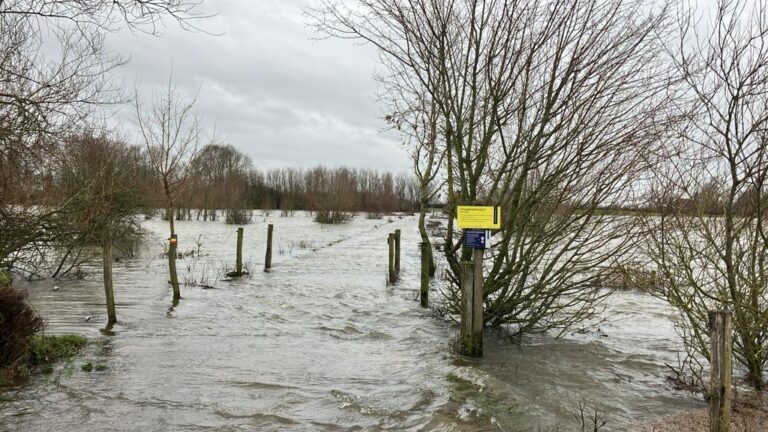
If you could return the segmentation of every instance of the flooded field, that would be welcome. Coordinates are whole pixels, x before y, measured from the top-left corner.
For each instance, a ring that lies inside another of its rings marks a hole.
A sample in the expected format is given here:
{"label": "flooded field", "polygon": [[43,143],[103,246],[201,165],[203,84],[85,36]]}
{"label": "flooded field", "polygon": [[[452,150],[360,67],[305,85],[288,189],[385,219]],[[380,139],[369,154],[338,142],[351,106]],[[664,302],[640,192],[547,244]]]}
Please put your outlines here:
{"label": "flooded field", "polygon": [[[418,236],[415,217],[369,220],[359,215],[348,225],[320,227],[304,212],[285,218],[276,213],[254,216],[254,223],[246,226],[244,260],[252,275],[230,283],[220,279],[235,263],[236,227],[219,222],[178,222],[180,251],[195,249],[198,236],[203,257],[178,261],[180,279],[195,280],[214,288],[182,287],[182,302],[172,308],[165,260],[160,256],[168,225],[160,220],[143,223],[150,235],[140,257],[115,263],[115,285],[119,323],[112,334],[103,334],[104,295],[98,268],[92,268],[85,280],[36,282],[25,285],[36,308],[48,323],[48,333],[81,333],[93,341],[72,364],[59,366],[52,375],[34,377],[28,384],[0,392],[0,431],[226,431],[275,430],[298,431],[385,430],[537,431],[582,430],[574,415],[580,402],[598,405],[608,423],[603,430],[624,430],[633,422],[658,418],[682,409],[703,406],[697,398],[670,390],[664,379],[666,363],[675,363],[678,341],[669,318],[671,312],[660,302],[640,293],[619,293],[610,302],[601,331],[558,339],[532,335],[519,344],[488,330],[484,358],[475,362],[454,356],[450,346],[457,330],[451,324],[418,307]],[[385,285],[388,231],[403,229],[403,273],[401,282],[392,288]],[[274,272],[262,273],[267,222],[275,224]],[[87,373],[79,370],[83,362],[107,365],[107,370]]]}

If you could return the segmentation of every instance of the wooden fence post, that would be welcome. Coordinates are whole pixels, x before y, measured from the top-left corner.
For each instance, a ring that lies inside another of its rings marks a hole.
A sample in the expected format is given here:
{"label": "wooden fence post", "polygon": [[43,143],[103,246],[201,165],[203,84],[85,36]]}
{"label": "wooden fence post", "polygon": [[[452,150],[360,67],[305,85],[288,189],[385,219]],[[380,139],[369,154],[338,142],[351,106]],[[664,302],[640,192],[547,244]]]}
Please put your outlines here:
{"label": "wooden fence post", "polygon": [[[176,267],[177,251],[178,236],[176,234],[172,234],[169,240],[169,248],[168,253],[169,261],[170,281],[172,286],[173,292],[173,300],[177,302],[180,298],[180,293],[179,284]],[[173,215],[171,212],[171,218]]]}
{"label": "wooden fence post", "polygon": [[237,229],[237,245],[236,266],[236,270],[237,276],[241,276],[243,274],[242,263],[242,256],[243,234],[243,228],[241,227]]}
{"label": "wooden fence post", "polygon": [[732,375],[732,347],[731,314],[727,311],[720,310],[718,311],[710,311],[708,315],[708,325],[710,333],[710,348],[711,361],[709,397],[710,419],[710,432],[730,432],[731,410]]}
{"label": "wooden fence post", "polygon": [[431,246],[429,242],[420,242],[421,262],[421,271],[420,278],[421,282],[420,287],[420,298],[421,306],[426,308],[428,305],[430,270]]}
{"label": "wooden fence post", "polygon": [[112,272],[112,263],[113,259],[112,254],[112,239],[110,235],[103,241],[103,279],[105,291],[108,320],[107,323],[107,327],[110,327],[116,323],[116,313],[114,296]]}
{"label": "wooden fence post", "polygon": [[484,320],[483,301],[484,295],[483,288],[483,259],[484,249],[473,249],[473,278],[473,294],[472,298],[473,302],[472,326],[474,345],[474,355],[481,358],[483,354],[483,328]]}
{"label": "wooden fence post", "polygon": [[273,228],[273,224],[268,224],[267,241],[264,269],[265,272],[269,272],[271,270],[272,250]]}
{"label": "wooden fence post", "polygon": [[390,284],[395,283],[396,279],[396,276],[394,262],[394,247],[395,239],[394,241],[395,233],[388,233],[388,244],[389,248],[388,253],[388,278]]}
{"label": "wooden fence post", "polygon": [[468,356],[474,356],[474,349],[475,345],[473,327],[473,299],[474,291],[473,287],[474,275],[474,270],[472,262],[466,261],[460,262],[461,272],[461,312],[459,348],[460,354]]}
{"label": "wooden fence post", "polygon": [[396,228],[395,233],[395,274],[399,277],[401,268],[400,264],[401,248],[401,230]]}

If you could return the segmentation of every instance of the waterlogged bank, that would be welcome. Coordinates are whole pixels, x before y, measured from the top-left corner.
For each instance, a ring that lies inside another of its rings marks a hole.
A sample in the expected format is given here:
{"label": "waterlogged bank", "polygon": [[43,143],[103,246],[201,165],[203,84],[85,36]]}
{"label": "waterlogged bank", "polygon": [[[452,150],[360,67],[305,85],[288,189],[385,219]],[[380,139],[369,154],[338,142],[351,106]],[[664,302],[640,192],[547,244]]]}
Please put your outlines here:
{"label": "waterlogged bank", "polygon": [[[598,405],[608,421],[607,430],[621,430],[634,421],[661,418],[677,411],[701,406],[696,398],[669,391],[664,381],[664,362],[674,362],[677,342],[664,305],[642,294],[620,294],[611,301],[601,333],[571,336],[563,341],[536,335],[518,346],[491,332],[486,335],[486,357],[478,362],[455,358],[450,351],[455,329],[418,306],[418,236],[415,217],[369,220],[360,216],[343,226],[320,226],[303,213],[283,219],[275,212],[246,226],[244,260],[252,276],[232,282],[216,280],[234,265],[236,228],[219,222],[178,222],[181,251],[196,249],[194,241],[201,234],[203,258],[179,260],[180,279],[189,278],[214,288],[182,287],[182,302],[172,309],[164,259],[159,258],[167,227],[162,221],[148,221],[143,225],[153,233],[141,258],[115,264],[115,284],[119,323],[111,335],[103,335],[103,291],[97,268],[87,280],[30,283],[32,302],[48,322],[51,332],[79,333],[94,339],[99,349],[89,350],[79,361],[107,365],[107,370],[97,372],[65,371],[4,392],[0,413],[0,430],[156,431],[167,430],[496,430],[577,429],[574,413],[580,401]],[[403,229],[402,281],[394,287],[385,287],[388,231]],[[262,273],[267,222],[275,225],[273,273]]]}

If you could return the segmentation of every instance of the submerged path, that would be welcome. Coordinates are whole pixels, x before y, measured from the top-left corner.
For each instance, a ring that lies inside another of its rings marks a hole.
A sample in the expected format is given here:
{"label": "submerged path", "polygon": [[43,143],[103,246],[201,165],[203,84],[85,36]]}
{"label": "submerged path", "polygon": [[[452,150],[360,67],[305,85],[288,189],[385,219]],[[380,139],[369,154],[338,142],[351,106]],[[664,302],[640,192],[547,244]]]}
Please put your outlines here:
{"label": "submerged path", "polygon": [[[58,283],[61,289],[53,293],[45,283],[30,286],[37,308],[50,322],[51,331],[76,331],[97,338],[96,348],[85,356],[89,361],[108,364],[108,371],[86,374],[76,369],[17,392],[3,409],[24,431],[69,430],[87,431],[182,430],[347,430],[352,427],[405,429],[429,423],[433,412],[446,403],[450,363],[446,361],[452,330],[419,308],[412,282],[417,252],[413,219],[359,221],[355,226],[322,228],[297,218],[271,218],[276,227],[276,247],[273,273],[261,273],[263,222],[247,226],[245,261],[251,261],[251,277],[239,281],[215,283],[216,289],[182,288],[182,302],[169,312],[170,293],[165,284],[164,260],[136,261],[115,271],[119,322],[112,338],[99,335],[98,324],[83,319],[100,311],[102,293],[98,279]],[[234,250],[234,227],[216,223],[180,222],[178,226],[182,249],[190,248],[189,238],[203,234],[203,249],[211,258],[195,264],[199,273],[219,271]],[[403,253],[403,284],[393,288],[385,288],[386,232],[402,228],[405,246]],[[179,261],[180,271],[193,262],[189,259]],[[152,223],[151,230],[164,226]]]}
{"label": "submerged path", "polygon": [[[166,280],[165,260],[159,258],[165,224],[156,220],[144,224],[153,234],[143,257],[115,265],[115,281],[119,323],[113,335],[101,335],[103,296],[98,268],[82,281],[46,281],[28,285],[32,300],[53,332],[78,332],[95,340],[82,357],[48,377],[36,377],[29,385],[5,392],[0,410],[0,430],[49,431],[233,431],[266,430],[314,431],[361,430],[525,430],[540,425],[573,427],[573,410],[580,400],[600,402],[614,427],[638,419],[652,418],[696,405],[663,387],[663,360],[669,357],[669,328],[654,331],[649,325],[668,325],[664,309],[641,295],[621,297],[608,311],[619,317],[606,327],[610,341],[596,337],[559,341],[544,337],[531,338],[523,348],[487,335],[486,359],[470,364],[450,354],[454,328],[420,308],[415,296],[418,285],[418,237],[414,217],[367,221],[359,216],[351,224],[322,228],[301,212],[294,217],[259,217],[246,228],[244,257],[253,275],[231,283],[214,280],[234,263],[235,227],[218,222],[179,222],[180,250],[192,249],[199,234],[205,258],[178,261],[182,277],[206,280],[217,288],[182,287],[182,302],[169,310],[171,295]],[[387,233],[399,228],[403,233],[402,283],[386,287]],[[275,223],[274,272],[262,273],[266,223]],[[78,368],[85,361],[108,366],[106,371],[86,373]]]}

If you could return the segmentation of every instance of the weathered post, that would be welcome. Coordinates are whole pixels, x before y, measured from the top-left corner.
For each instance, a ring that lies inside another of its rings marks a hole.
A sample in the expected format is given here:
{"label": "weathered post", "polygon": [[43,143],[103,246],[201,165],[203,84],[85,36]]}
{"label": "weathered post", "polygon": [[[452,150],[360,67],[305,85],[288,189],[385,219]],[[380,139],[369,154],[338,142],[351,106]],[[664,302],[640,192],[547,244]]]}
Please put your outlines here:
{"label": "weathered post", "polygon": [[401,266],[400,268],[401,234],[401,230],[396,228],[395,233],[395,273],[399,278]]}
{"label": "weathered post", "polygon": [[264,269],[265,272],[269,272],[271,269],[272,250],[273,228],[273,224],[268,224],[267,241]]}
{"label": "weathered post", "polygon": [[395,239],[394,241],[395,233],[388,233],[388,248],[389,246],[388,255],[388,277],[390,285],[396,281],[396,276],[394,262],[394,247]]}
{"label": "weathered post", "polygon": [[468,356],[475,356],[475,349],[476,343],[474,339],[476,333],[473,331],[474,295],[474,290],[473,286],[474,278],[474,270],[472,262],[466,261],[460,262],[461,270],[461,312],[459,348],[460,354]]}
{"label": "weathered post", "polygon": [[731,410],[732,375],[732,348],[731,315],[729,311],[719,311],[710,311],[708,315],[708,325],[710,333],[711,355],[710,385],[709,394],[710,422],[710,432],[730,432]]}
{"label": "weathered post", "polygon": [[422,307],[428,307],[428,303],[430,271],[431,246],[429,242],[420,242],[421,262],[421,269],[420,302]]}
{"label": "weathered post", "polygon": [[237,239],[236,266],[236,270],[237,276],[241,276],[243,274],[242,265],[242,256],[243,234],[243,228],[241,227],[237,229]]}
{"label": "weathered post", "polygon": [[173,291],[173,301],[175,302],[180,299],[180,292],[178,279],[176,267],[177,249],[178,238],[176,234],[172,234],[169,240],[169,248],[168,252],[171,283]]}
{"label": "weathered post", "polygon": [[477,248],[473,250],[473,274],[474,278],[473,282],[472,309],[473,307],[472,318],[472,326],[474,345],[474,355],[480,357],[483,355],[483,326],[484,322],[483,311],[484,286],[483,281],[483,259],[484,249]]}
{"label": "weathered post", "polygon": [[104,240],[103,249],[103,279],[105,291],[108,318],[107,327],[109,327],[116,323],[116,313],[113,287],[112,268],[112,240],[111,237]]}
{"label": "weathered post", "polygon": [[[483,357],[483,330],[484,326],[483,307],[484,294],[483,265],[484,250],[492,247],[492,235],[491,230],[501,229],[501,208],[494,206],[457,206],[457,222],[459,227],[463,229],[463,247],[472,250],[472,262],[462,263],[462,301],[467,303],[462,303],[462,313],[467,316],[462,316],[462,354],[478,357]],[[471,276],[466,275],[471,267]]]}

